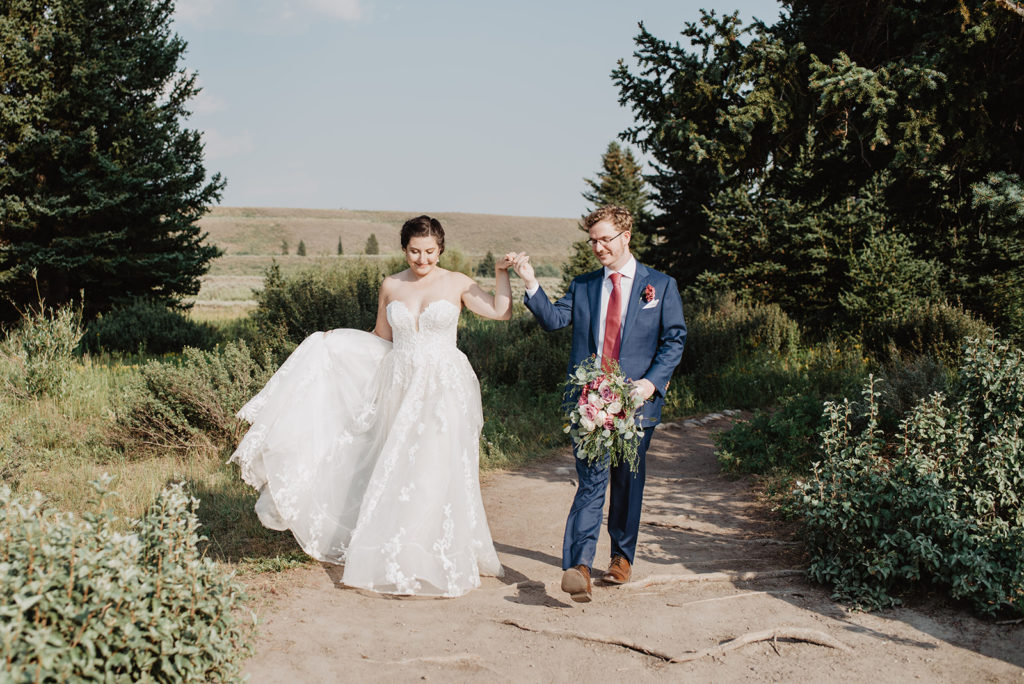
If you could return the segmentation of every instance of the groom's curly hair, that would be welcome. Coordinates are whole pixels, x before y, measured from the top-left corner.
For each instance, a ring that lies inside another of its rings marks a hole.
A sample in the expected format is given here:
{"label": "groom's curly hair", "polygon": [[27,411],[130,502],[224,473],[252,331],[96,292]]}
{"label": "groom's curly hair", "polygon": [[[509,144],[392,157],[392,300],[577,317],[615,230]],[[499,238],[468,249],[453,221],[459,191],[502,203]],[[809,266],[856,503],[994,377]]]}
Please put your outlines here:
{"label": "groom's curly hair", "polygon": [[621,231],[631,231],[633,226],[633,218],[629,210],[624,207],[617,205],[606,205],[595,210],[585,217],[583,223],[584,230],[588,230],[597,223],[603,220],[610,220],[617,229]]}
{"label": "groom's curly hair", "polygon": [[401,246],[404,251],[408,245],[412,237],[426,237],[430,236],[434,237],[438,245],[439,251],[439,255],[443,254],[445,246],[445,235],[443,227],[437,219],[424,215],[407,220],[403,225],[401,231]]}

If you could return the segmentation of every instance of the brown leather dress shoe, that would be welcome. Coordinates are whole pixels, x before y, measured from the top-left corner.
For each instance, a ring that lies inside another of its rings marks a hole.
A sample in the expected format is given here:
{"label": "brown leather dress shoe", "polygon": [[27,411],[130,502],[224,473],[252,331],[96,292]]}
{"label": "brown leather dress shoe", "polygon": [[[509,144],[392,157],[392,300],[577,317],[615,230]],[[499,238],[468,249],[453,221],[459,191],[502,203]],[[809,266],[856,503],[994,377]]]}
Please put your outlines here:
{"label": "brown leather dress shoe", "polygon": [[628,560],[620,555],[614,555],[611,560],[610,566],[602,577],[602,581],[606,583],[620,585],[628,582],[631,577],[631,566]]}
{"label": "brown leather dress shoe", "polygon": [[570,594],[572,601],[584,603],[591,601],[591,586],[590,569],[584,565],[579,565],[564,571],[561,582],[561,589]]}

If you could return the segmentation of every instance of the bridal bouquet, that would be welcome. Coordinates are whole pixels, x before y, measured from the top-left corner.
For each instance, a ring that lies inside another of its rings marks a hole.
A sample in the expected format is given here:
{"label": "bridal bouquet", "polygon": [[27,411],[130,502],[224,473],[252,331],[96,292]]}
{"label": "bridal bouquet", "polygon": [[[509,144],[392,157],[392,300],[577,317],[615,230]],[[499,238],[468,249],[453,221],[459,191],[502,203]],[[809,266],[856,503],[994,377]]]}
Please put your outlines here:
{"label": "bridal bouquet", "polygon": [[617,465],[623,462],[628,463],[632,472],[637,472],[638,462],[637,454],[642,432],[636,413],[643,401],[631,392],[632,386],[622,375],[617,362],[611,361],[609,370],[603,369],[596,356],[591,356],[576,367],[570,377],[565,392],[565,405],[568,421],[565,430],[571,437],[576,448],[577,457],[592,463],[603,462]]}

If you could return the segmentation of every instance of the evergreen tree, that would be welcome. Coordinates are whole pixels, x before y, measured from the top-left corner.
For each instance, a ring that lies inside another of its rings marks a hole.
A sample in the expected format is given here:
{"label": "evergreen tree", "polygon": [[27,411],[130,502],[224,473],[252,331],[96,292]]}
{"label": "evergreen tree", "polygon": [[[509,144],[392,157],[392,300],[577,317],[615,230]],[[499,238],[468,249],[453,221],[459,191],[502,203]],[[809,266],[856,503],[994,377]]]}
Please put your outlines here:
{"label": "evergreen tree", "polygon": [[339,235],[337,246],[337,255],[341,256],[342,255],[344,254],[341,235],[340,237]]}
{"label": "evergreen tree", "polygon": [[282,255],[288,255],[289,251],[289,244],[287,239],[282,239],[280,250]]}
{"label": "evergreen tree", "polygon": [[178,66],[187,44],[171,30],[174,6],[172,0],[0,0],[0,321],[11,319],[37,296],[30,274],[37,272],[39,292],[51,307],[79,299],[81,291],[87,317],[108,309],[116,302],[141,297],[174,303],[199,291],[200,279],[220,250],[206,242],[197,222],[221,194],[225,182],[218,173],[207,179],[200,134],[182,127],[189,100],[197,94],[196,77]]}
{"label": "evergreen tree", "polygon": [[377,238],[375,233],[371,233],[366,242],[364,253],[368,255],[374,255],[379,254],[379,247]]}
{"label": "evergreen tree", "polygon": [[588,211],[611,204],[619,205],[629,210],[634,219],[634,227],[631,240],[631,250],[641,256],[646,250],[648,244],[647,233],[650,216],[647,209],[649,201],[641,166],[629,147],[624,147],[616,141],[612,141],[602,156],[602,169],[598,171],[596,179],[583,179],[590,189],[581,194],[592,205]]}
{"label": "evergreen tree", "polygon": [[300,256],[307,256],[306,247],[304,241],[300,239],[297,248],[296,254]]}
{"label": "evergreen tree", "polygon": [[[612,140],[602,158],[602,168],[597,174],[597,179],[583,179],[590,189],[581,194],[591,205],[588,212],[603,206],[614,204],[624,207],[630,211],[634,220],[630,246],[633,253],[638,256],[643,256],[649,247],[648,226],[650,216],[647,210],[648,198],[641,166],[629,149]],[[564,291],[576,276],[598,269],[601,265],[584,237],[573,244],[572,253],[567,261],[562,264],[562,287]]]}
{"label": "evergreen tree", "polygon": [[476,270],[476,274],[479,276],[486,277],[495,273],[496,262],[493,253],[489,250],[484,257],[477,265]]}
{"label": "evergreen tree", "polygon": [[777,24],[741,26],[736,16],[705,15],[682,31],[690,46],[663,41],[642,28],[636,39],[639,67],[635,73],[623,63],[612,73],[623,103],[632,107],[636,123],[623,135],[652,158],[652,202],[660,212],[653,221],[660,245],[649,258],[684,284],[730,288],[752,299],[777,302],[806,321],[829,324],[839,321],[852,329],[892,307],[904,307],[919,299],[955,299],[1004,329],[1016,327],[1024,273],[1024,224],[1020,221],[1024,166],[1024,19],[1003,0],[937,0],[927,4],[902,0],[850,3],[839,0],[784,0],[785,15]]}
{"label": "evergreen tree", "polygon": [[574,278],[602,267],[593,252],[593,248],[587,243],[586,239],[582,239],[573,243],[572,252],[568,260],[563,262],[561,270],[562,274],[562,292],[566,291]]}

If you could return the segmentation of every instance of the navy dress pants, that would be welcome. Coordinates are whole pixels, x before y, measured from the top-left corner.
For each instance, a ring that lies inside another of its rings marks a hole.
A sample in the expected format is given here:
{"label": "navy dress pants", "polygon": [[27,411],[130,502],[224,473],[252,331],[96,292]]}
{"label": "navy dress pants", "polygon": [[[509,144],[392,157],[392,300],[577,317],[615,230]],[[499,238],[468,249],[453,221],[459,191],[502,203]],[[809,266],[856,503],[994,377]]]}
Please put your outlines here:
{"label": "navy dress pants", "polygon": [[633,565],[638,535],[645,478],[645,456],[654,432],[654,426],[644,430],[638,450],[638,472],[634,475],[626,463],[613,467],[591,465],[575,457],[578,479],[578,488],[567,520],[563,548],[562,570],[582,565],[592,568],[601,525],[606,490],[610,490],[608,525],[612,555],[622,555]]}

